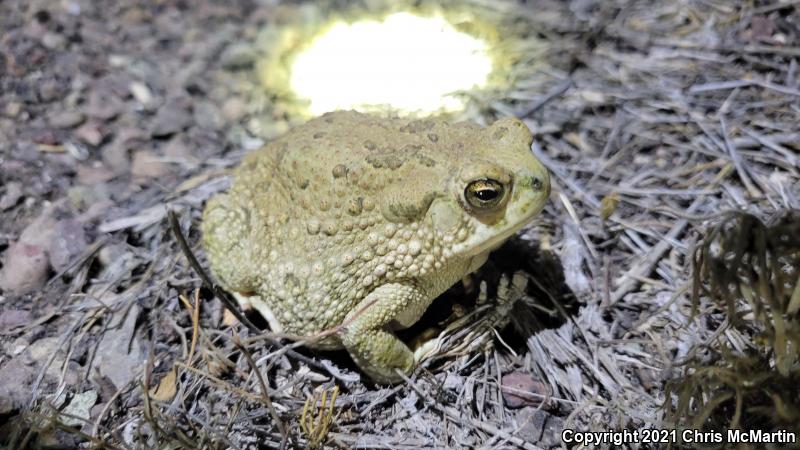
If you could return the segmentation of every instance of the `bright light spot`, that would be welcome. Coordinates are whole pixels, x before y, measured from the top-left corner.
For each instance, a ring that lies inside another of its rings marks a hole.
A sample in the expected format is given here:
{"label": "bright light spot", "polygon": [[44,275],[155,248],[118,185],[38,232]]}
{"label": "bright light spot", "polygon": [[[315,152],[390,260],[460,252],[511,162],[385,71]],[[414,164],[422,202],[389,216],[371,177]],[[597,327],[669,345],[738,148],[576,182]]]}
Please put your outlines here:
{"label": "bright light spot", "polygon": [[466,90],[485,85],[492,68],[492,62],[484,42],[472,36],[458,31],[442,18],[426,18],[406,13],[397,13],[386,17],[384,21],[364,21],[351,24],[338,23],[314,40],[309,48],[297,56],[291,69],[291,87],[295,94],[309,101],[311,113],[317,115],[337,109],[366,109],[388,106],[395,111],[428,113],[442,111],[457,111],[464,107],[463,101],[454,95],[455,91]]}

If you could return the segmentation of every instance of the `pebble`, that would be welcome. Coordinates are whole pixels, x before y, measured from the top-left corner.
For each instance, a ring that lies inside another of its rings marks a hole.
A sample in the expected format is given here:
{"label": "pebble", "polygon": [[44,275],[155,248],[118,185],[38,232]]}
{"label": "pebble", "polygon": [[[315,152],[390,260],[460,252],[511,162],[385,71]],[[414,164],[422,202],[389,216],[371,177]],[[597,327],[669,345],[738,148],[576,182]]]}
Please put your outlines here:
{"label": "pebble", "polygon": [[95,121],[89,121],[77,128],[74,133],[76,137],[87,144],[96,147],[102,143],[106,136],[103,128],[99,122]]}
{"label": "pebble", "polygon": [[0,270],[0,290],[11,292],[17,294],[24,294],[42,287],[47,280],[49,265],[46,249],[49,245],[55,226],[55,206],[49,203],[36,219],[29,224],[21,233],[18,240],[9,247],[3,256],[3,266]]}
{"label": "pebble", "polygon": [[116,243],[111,243],[102,247],[98,253],[98,259],[103,266],[108,266],[114,262],[122,258],[129,257],[130,253],[126,244],[121,242],[114,242]]}
{"label": "pebble", "polygon": [[96,89],[90,92],[88,101],[84,111],[87,116],[106,121],[111,119],[119,115],[123,108],[123,104],[119,99],[106,89]]}
{"label": "pebble", "polygon": [[30,311],[18,309],[11,309],[0,312],[0,332],[6,332],[18,327],[25,326],[31,321],[33,317]]}
{"label": "pebble", "polygon": [[564,423],[562,418],[555,416],[543,410],[532,407],[521,409],[516,418],[516,423],[521,425],[515,434],[529,442],[536,442],[541,448],[556,448],[562,446],[561,433],[564,427]]}
{"label": "pebble", "polygon": [[192,146],[188,139],[181,134],[170,139],[163,149],[164,155],[172,160],[180,163],[183,167],[195,168],[199,166],[202,161],[196,157],[193,150],[196,152],[197,148],[196,146]]}
{"label": "pebble", "polygon": [[9,209],[17,204],[23,195],[22,185],[20,182],[12,181],[7,183],[5,187],[5,191],[0,198],[0,211],[3,211]]}
{"label": "pebble", "polygon": [[151,129],[151,136],[156,137],[165,137],[182,131],[190,125],[192,120],[192,116],[187,108],[177,102],[169,102],[159,109],[153,121],[154,123]]}
{"label": "pebble", "polygon": [[225,101],[222,107],[222,113],[225,119],[230,122],[238,122],[244,117],[247,111],[247,105],[245,101],[238,97],[231,97]]}
{"label": "pebble", "polygon": [[96,161],[96,162],[89,164],[81,164],[76,167],[76,174],[77,180],[79,184],[89,186],[103,183],[110,180],[114,177],[114,173],[103,165],[102,163]]}
{"label": "pebble", "polygon": [[545,384],[533,378],[530,374],[518,372],[513,372],[502,376],[501,389],[503,398],[507,407],[513,409],[529,406],[537,407],[541,404],[546,401],[546,397],[549,393],[549,390]]}
{"label": "pebble", "polygon": [[91,390],[83,393],[74,395],[68,405],[62,411],[63,415],[59,419],[64,425],[72,427],[77,427],[87,422],[90,418],[90,412],[93,405],[97,402],[98,396],[96,391]]}
{"label": "pebble", "polygon": [[148,86],[144,83],[139,81],[134,81],[130,83],[129,88],[132,96],[140,103],[145,106],[148,106],[152,104],[154,100],[152,93]]}
{"label": "pebble", "polygon": [[74,209],[83,212],[87,210],[93,205],[99,203],[106,203],[109,199],[108,187],[104,182],[90,186],[82,186],[84,185],[73,186],[68,189],[66,194],[67,198]]}
{"label": "pebble", "polygon": [[134,153],[131,168],[131,172],[134,178],[156,178],[161,177],[169,173],[169,166],[168,164],[158,160],[158,155],[148,150],[140,150]]}
{"label": "pebble", "polygon": [[18,102],[8,102],[5,106],[3,110],[3,114],[7,117],[11,118],[15,118],[19,115],[22,110],[22,104]]}
{"label": "pebble", "polygon": [[[34,340],[20,356],[29,364],[37,366],[43,366],[52,359],[52,362],[44,371],[49,378],[59,378],[62,374],[62,369],[66,359],[67,353],[63,340],[57,336],[44,337]],[[77,381],[77,375],[75,372],[76,364],[74,360],[67,363],[67,370],[64,374],[64,382],[68,385],[74,385]]]}
{"label": "pebble", "polygon": [[48,270],[48,258],[43,247],[22,242],[14,242],[5,253],[4,265],[0,272],[0,290],[6,291],[20,295],[33,291],[42,287],[47,280]]}
{"label": "pebble", "polygon": [[38,87],[38,91],[39,99],[44,102],[51,102],[62,98],[66,92],[66,85],[55,78],[48,78],[41,81]]}
{"label": "pebble", "polygon": [[194,105],[193,113],[194,121],[199,128],[209,131],[217,130],[223,127],[224,123],[224,120],[219,111],[211,102],[199,102]]}
{"label": "pebble", "polygon": [[45,248],[49,245],[50,239],[53,233],[56,222],[55,217],[56,207],[52,204],[47,204],[37,218],[32,221],[20,234],[18,241],[40,247]]}
{"label": "pebble", "polygon": [[41,40],[42,45],[52,50],[62,49],[66,47],[67,43],[67,39],[62,35],[57,33],[49,32],[49,31],[44,33]]}
{"label": "pebble", "polygon": [[256,60],[257,54],[252,45],[241,43],[238,43],[227,46],[220,56],[220,62],[223,68],[233,70],[235,70],[251,68]]}
{"label": "pebble", "polygon": [[31,139],[34,143],[47,146],[56,146],[61,144],[61,140],[62,136],[57,130],[45,129],[35,130],[31,137]]}
{"label": "pebble", "polygon": [[128,151],[139,145],[146,137],[141,129],[131,126],[123,126],[118,129],[110,143],[103,147],[101,156],[103,161],[108,168],[117,174],[127,172],[130,166]]}
{"label": "pebble", "polygon": [[85,121],[85,115],[79,111],[69,110],[64,111],[57,111],[48,115],[48,123],[52,126],[57,128],[66,129],[72,128],[81,124]]}
{"label": "pebble", "polygon": [[103,333],[96,350],[97,354],[96,367],[99,377],[107,377],[117,389],[122,389],[134,379],[139,379],[147,358],[147,344],[136,334],[136,325],[141,309],[134,303],[130,308],[123,308],[111,318],[112,327]]}
{"label": "pebble", "polygon": [[57,222],[47,251],[50,265],[59,272],[67,268],[72,261],[84,251],[87,246],[87,238],[83,227],[81,223],[74,219],[65,219]]}
{"label": "pebble", "polygon": [[37,368],[27,364],[20,358],[12,358],[3,364],[0,368],[0,377],[3,381],[0,385],[0,416],[6,416],[10,415],[24,406],[29,399],[31,383],[35,380],[37,372]]}

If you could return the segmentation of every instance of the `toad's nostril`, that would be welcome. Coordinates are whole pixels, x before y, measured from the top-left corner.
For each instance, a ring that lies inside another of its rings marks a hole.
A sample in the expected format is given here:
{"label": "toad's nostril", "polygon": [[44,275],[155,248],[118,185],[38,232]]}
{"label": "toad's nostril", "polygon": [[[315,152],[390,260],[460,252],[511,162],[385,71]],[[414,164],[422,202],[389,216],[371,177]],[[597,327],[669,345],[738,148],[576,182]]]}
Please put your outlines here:
{"label": "toad's nostril", "polygon": [[546,174],[544,175],[539,174],[537,175],[530,175],[523,178],[525,185],[535,192],[539,192],[544,193],[545,196],[549,196],[551,186],[550,185],[549,178]]}

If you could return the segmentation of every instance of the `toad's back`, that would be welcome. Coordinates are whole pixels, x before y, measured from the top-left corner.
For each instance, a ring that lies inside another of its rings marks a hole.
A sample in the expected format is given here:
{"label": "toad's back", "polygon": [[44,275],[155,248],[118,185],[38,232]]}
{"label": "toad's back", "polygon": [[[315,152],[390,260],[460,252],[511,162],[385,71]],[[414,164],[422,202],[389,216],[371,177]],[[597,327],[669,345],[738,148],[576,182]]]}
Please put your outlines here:
{"label": "toad's back", "polygon": [[436,236],[421,220],[428,206],[454,174],[450,162],[480,133],[480,128],[471,124],[452,125],[432,120],[411,121],[383,119],[351,112],[327,114],[304,125],[246,157],[236,172],[230,193],[213,198],[204,213],[203,228],[206,250],[215,274],[226,289],[245,294],[258,294],[285,331],[301,334],[316,332],[340,323],[349,311],[384,278],[395,281],[436,270],[436,253],[444,250],[436,241]]}

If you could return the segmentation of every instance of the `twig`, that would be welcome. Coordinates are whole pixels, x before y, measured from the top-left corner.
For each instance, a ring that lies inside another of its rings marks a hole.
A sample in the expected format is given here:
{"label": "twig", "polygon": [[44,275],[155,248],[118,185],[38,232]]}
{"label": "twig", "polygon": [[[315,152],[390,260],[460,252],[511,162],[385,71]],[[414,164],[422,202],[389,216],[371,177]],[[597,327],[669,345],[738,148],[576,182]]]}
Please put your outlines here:
{"label": "twig", "polygon": [[[635,264],[633,264],[630,270],[623,276],[624,280],[620,286],[615,290],[611,296],[611,301],[609,306],[615,304],[639,285],[640,282],[638,278],[646,276],[652,272],[658,262],[664,254],[671,246],[670,241],[676,239],[684,230],[689,222],[687,219],[679,219],[673,226],[662,241],[652,247],[648,253]],[[703,197],[698,197],[689,207],[686,211],[690,214],[696,210],[704,199]]]}
{"label": "twig", "polygon": [[396,372],[402,377],[409,387],[411,387],[423,401],[442,414],[457,422],[467,421],[474,427],[480,429],[485,432],[506,440],[526,450],[542,450],[541,448],[521,438],[514,436],[503,430],[501,430],[490,423],[483,421],[476,420],[472,417],[468,417],[451,407],[445,406],[430,400],[430,396],[422,390],[409,378],[398,369]]}
{"label": "twig", "polygon": [[171,229],[184,255],[187,259],[190,265],[200,277],[206,287],[212,291],[216,297],[220,299],[225,307],[243,324],[253,332],[257,334],[261,331],[245,317],[239,308],[236,302],[232,297],[213,282],[199,263],[190,248],[182,232],[176,215],[173,209],[169,209],[168,214]]}
{"label": "twig", "polygon": [[518,110],[515,111],[514,115],[519,118],[526,118],[543,107],[556,98],[564,94],[573,84],[572,80],[568,79],[548,92],[542,97]]}
{"label": "twig", "polygon": [[252,370],[254,371],[260,384],[264,401],[272,417],[281,433],[282,438],[281,443],[281,450],[285,449],[288,439],[288,430],[285,424],[280,418],[274,407],[265,382],[258,368],[248,350],[241,342],[238,336],[234,336],[233,342],[245,357]]}

